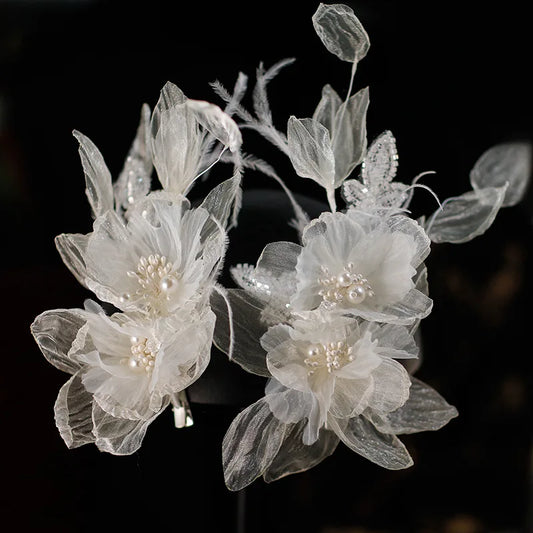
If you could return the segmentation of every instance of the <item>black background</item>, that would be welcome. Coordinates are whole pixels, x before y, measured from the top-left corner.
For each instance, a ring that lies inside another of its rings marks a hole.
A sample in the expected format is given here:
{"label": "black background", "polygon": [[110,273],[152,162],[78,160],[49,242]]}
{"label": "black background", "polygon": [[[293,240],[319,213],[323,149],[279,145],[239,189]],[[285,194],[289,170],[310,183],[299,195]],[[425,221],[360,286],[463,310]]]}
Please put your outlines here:
{"label": "black background", "polygon": [[[0,373],[0,413],[2,437],[0,528],[6,531],[137,531],[149,527],[179,531],[236,531],[238,496],[224,489],[220,463],[221,438],[239,407],[194,405],[195,427],[177,431],[168,410],[150,427],[141,450],[130,457],[112,457],[89,447],[68,451],[53,424],[53,402],[66,377],[44,360],[28,331],[33,318],[45,309],[79,307],[89,295],[66,270],[53,246],[53,236],[63,232],[88,232],[91,222],[73,128],[80,130],[98,144],[114,177],[118,174],[134,134],[143,101],[155,106],[161,86],[170,79],[190,97],[221,103],[208,86],[216,78],[230,89],[241,70],[253,77],[260,60],[268,66],[285,57],[298,58],[269,86],[275,123],[284,131],[288,116],[309,117],[319,100],[321,87],[328,82],[343,96],[347,88],[350,67],[326,52],[312,29],[311,17],[318,3],[272,3],[97,2],[0,1],[0,154],[2,338],[3,364]],[[342,447],[313,470],[267,485],[260,479],[245,491],[247,532],[288,531],[328,532],[403,531],[456,533],[529,531],[532,527],[531,426],[531,195],[518,206],[502,210],[488,233],[464,245],[435,245],[427,262],[434,311],[422,324],[423,363],[418,374],[457,406],[461,416],[437,433],[414,435],[404,439],[416,462],[405,472],[386,472]],[[468,172],[481,153],[495,143],[532,138],[531,25],[526,3],[400,2],[383,1],[349,2],[365,26],[373,45],[356,72],[355,89],[370,85],[369,139],[390,128],[396,137],[400,156],[399,179],[407,182],[424,170],[437,172],[424,180],[442,199],[469,190]],[[285,226],[287,211],[270,205],[270,219],[261,221],[249,210],[233,236],[227,264],[255,260],[264,242],[292,236]],[[252,133],[246,133],[244,149],[272,162],[293,190],[323,201],[321,191],[312,182],[295,177],[285,158]],[[253,172],[245,174],[244,189],[278,188],[273,181]],[[428,193],[417,191],[413,204],[415,217],[437,208]],[[217,180],[227,177],[230,168],[220,167],[208,182],[198,184],[191,197],[201,197]]]}

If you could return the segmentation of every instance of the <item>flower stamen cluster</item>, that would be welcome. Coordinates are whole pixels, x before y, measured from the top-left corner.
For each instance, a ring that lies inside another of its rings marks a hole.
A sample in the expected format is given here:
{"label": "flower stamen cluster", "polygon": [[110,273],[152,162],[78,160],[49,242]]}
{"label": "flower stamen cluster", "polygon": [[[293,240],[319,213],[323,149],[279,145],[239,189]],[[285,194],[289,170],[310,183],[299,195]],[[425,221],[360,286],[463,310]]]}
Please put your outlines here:
{"label": "flower stamen cluster", "polygon": [[313,344],[309,345],[304,362],[310,369],[307,376],[313,376],[317,370],[326,369],[328,373],[338,370],[350,362],[354,360],[352,347],[348,345],[343,341]]}
{"label": "flower stamen cluster", "polygon": [[130,340],[131,342],[131,356],[120,361],[122,364],[126,364],[130,369],[135,370],[145,371],[148,375],[152,374],[154,368],[157,355],[162,344],[152,339],[142,338],[133,336]]}
{"label": "flower stamen cluster", "polygon": [[127,275],[137,280],[140,286],[136,291],[136,295],[156,304],[161,300],[170,300],[170,293],[176,289],[181,276],[173,268],[172,263],[167,260],[167,258],[156,253],[147,257],[142,256],[139,260],[136,271],[128,271]]}
{"label": "flower stamen cluster", "polygon": [[330,306],[334,306],[338,304],[359,304],[375,295],[374,291],[366,278],[362,274],[355,272],[355,265],[349,262],[339,275],[330,276],[329,268],[322,266],[320,270],[324,277],[318,279],[318,283],[324,287],[318,293],[326,304]]}

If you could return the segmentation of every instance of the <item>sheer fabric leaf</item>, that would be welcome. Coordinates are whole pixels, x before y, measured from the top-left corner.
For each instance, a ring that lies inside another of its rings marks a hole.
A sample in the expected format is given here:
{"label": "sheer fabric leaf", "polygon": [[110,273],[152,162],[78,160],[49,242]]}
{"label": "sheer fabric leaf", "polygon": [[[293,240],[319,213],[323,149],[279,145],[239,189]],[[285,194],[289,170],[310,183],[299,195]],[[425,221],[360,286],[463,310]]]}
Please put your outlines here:
{"label": "sheer fabric leaf", "polygon": [[411,377],[412,383],[408,400],[401,408],[380,417],[371,418],[381,432],[395,434],[407,434],[425,431],[434,431],[441,428],[458,415],[457,411],[454,407],[447,403],[445,399],[431,387],[416,378]]}
{"label": "sheer fabric leaf", "polygon": [[430,239],[436,243],[448,242],[453,243],[464,243],[482,234],[490,227],[503,203],[508,185],[500,187],[489,187],[473,190],[457,197],[448,199],[434,214],[428,221],[426,230]]}
{"label": "sheer fabric leaf", "polygon": [[350,419],[345,423],[331,417],[328,420],[328,424],[344,444],[357,453],[378,465],[391,470],[405,469],[413,465],[413,461],[408,451],[398,438],[394,435],[383,433],[378,430],[372,423],[363,416],[359,416]]}
{"label": "sheer fabric leaf", "polygon": [[265,472],[271,464],[278,453],[283,442],[288,426],[280,421],[271,413],[267,401],[263,398],[241,412],[234,420],[230,426],[223,440],[222,451],[222,457],[225,481],[228,488],[235,491],[244,488]]}
{"label": "sheer fabric leaf", "polygon": [[159,100],[154,110],[151,121],[151,144],[153,163],[162,186],[165,190],[178,194],[185,194],[197,176],[201,162],[202,152],[202,136],[199,130],[199,124],[193,111],[186,104],[186,98],[181,90],[168,81],[161,91]]}
{"label": "sheer fabric leaf", "polygon": [[74,448],[96,441],[92,431],[93,427],[92,414],[93,404],[93,396],[84,388],[79,373],[71,377],[61,388],[54,406],[55,422],[61,436],[69,448]]}
{"label": "sheer fabric leaf", "polygon": [[113,192],[111,175],[99,150],[90,139],[75,129],[72,133],[79,143],[79,152],[85,176],[86,184],[86,194],[90,204],[92,211],[94,217],[98,217],[108,210],[113,209]]}
{"label": "sheer fabric leaf", "polygon": [[311,118],[299,119],[293,116],[289,118],[287,134],[289,157],[296,172],[299,176],[312,179],[328,190],[333,190],[335,182],[335,160],[330,138],[330,134],[326,127]]}
{"label": "sheer fabric leaf", "polygon": [[502,203],[502,207],[512,206],[521,201],[528,186],[532,168],[532,144],[524,142],[513,142],[499,144],[488,149],[475,163],[470,174],[470,180],[475,191],[490,187],[502,188],[507,182],[509,184]]}
{"label": "sheer fabric leaf", "polygon": [[234,346],[232,360],[249,372],[262,376],[270,377],[270,373],[266,365],[266,353],[262,348],[259,340],[267,330],[268,326],[262,319],[263,304],[242,289],[228,289],[227,294],[231,308],[232,317],[230,316],[226,302],[219,294],[213,293],[211,297],[211,306],[217,317],[214,334],[213,342],[220,350],[227,354],[229,353],[233,334],[233,342]]}
{"label": "sheer fabric leaf", "polygon": [[329,51],[343,61],[352,62],[358,62],[365,56],[368,51],[370,44],[369,37],[358,19],[351,8],[342,4],[334,4],[328,5],[320,4],[312,19],[315,30],[321,40]]}

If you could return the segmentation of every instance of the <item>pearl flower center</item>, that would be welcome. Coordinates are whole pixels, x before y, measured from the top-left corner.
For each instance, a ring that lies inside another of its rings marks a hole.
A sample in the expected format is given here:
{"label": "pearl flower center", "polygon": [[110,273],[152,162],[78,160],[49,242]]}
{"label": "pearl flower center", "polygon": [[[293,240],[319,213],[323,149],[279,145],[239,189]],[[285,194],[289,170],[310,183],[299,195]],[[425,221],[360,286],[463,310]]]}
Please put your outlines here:
{"label": "pearl flower center", "polygon": [[[136,296],[150,300],[152,303],[163,300],[169,300],[171,294],[176,287],[181,276],[172,269],[172,265],[165,256],[161,256],[158,254],[154,254],[147,257],[142,256],[139,260],[136,271],[128,271],[127,275],[137,280],[139,287],[136,292]],[[122,300],[128,300],[130,297],[129,293],[122,296]]]}
{"label": "pearl flower center", "polygon": [[352,352],[354,350],[343,341],[338,341],[325,344],[312,344],[308,347],[304,361],[309,368],[308,375],[311,376],[318,370],[325,369],[330,373],[343,367],[354,359]]}
{"label": "pearl flower center", "polygon": [[131,345],[130,349],[131,355],[127,358],[122,359],[122,363],[127,365],[131,370],[144,371],[150,376],[154,367],[157,354],[160,348],[160,344],[150,339],[142,337],[131,337],[130,341]]}
{"label": "pearl flower center", "polygon": [[361,274],[355,271],[355,267],[353,263],[349,263],[338,275],[331,275],[328,268],[323,266],[321,268],[322,277],[318,279],[318,283],[323,287],[319,292],[324,302],[331,306],[342,304],[349,306],[362,303],[365,299],[370,298],[375,294],[367,279]]}

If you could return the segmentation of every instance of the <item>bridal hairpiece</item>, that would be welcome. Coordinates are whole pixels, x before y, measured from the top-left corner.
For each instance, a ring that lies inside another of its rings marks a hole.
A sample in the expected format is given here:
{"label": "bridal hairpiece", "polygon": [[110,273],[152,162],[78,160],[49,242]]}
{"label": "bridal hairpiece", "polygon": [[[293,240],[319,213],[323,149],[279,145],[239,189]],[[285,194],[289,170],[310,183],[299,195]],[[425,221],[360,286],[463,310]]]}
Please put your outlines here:
{"label": "bridal hairpiece", "polygon": [[[283,60],[266,71],[261,64],[253,93],[253,114],[242,105],[248,79],[241,72],[232,94],[216,81],[212,86],[226,108],[188,98],[174,85],[167,82],[152,113],[143,105],[138,131],[122,171],[114,183],[98,149],[88,138],[76,131],[94,223],[91,234],[62,234],[55,239],[60,254],[72,274],[102,302],[87,301],[83,309],[58,309],[41,313],[32,324],[33,335],[48,361],[72,376],[60,390],[55,406],[56,425],[69,448],[91,443],[112,454],[131,454],[139,448],[148,426],[168,405],[173,405],[177,428],[193,423],[185,391],[207,368],[213,343],[246,371],[266,378],[265,395],[236,415],[223,440],[222,453],[225,481],[230,490],[240,490],[262,475],[267,482],[311,468],[333,453],[340,442],[378,465],[391,469],[407,468],[414,462],[397,435],[440,429],[458,414],[436,391],[412,375],[410,361],[418,358],[417,329],[432,310],[425,264],[432,243],[468,241],[486,231],[501,208],[520,202],[528,185],[531,147],[519,142],[500,144],[483,153],[470,172],[471,191],[441,202],[431,215],[413,220],[410,209],[416,187],[432,191],[415,177],[410,185],[395,181],[399,161],[393,134],[386,130],[367,146],[366,114],[369,103],[368,87],[352,94],[357,64],[369,52],[369,38],[352,10],[342,4],[320,5],[313,17],[313,26],[327,50],[352,66],[346,99],[326,84],[311,118],[289,117],[286,134],[274,126],[266,90],[268,82],[292,60]],[[299,242],[271,242],[265,247],[256,264],[235,264],[230,271],[238,288],[223,288],[218,282],[231,228],[237,224],[241,195],[241,174],[249,168],[262,171],[280,184],[292,204]],[[256,130],[287,156],[297,176],[313,180],[324,189],[329,208],[312,220],[268,162],[241,151],[241,128]],[[221,163],[232,163],[231,176],[214,187],[197,208],[186,198],[196,179],[218,169]],[[154,167],[162,189],[152,190],[151,177]]]}

